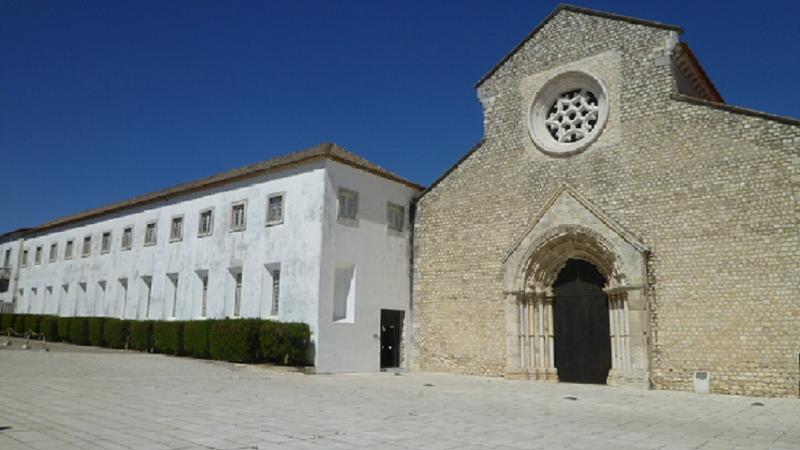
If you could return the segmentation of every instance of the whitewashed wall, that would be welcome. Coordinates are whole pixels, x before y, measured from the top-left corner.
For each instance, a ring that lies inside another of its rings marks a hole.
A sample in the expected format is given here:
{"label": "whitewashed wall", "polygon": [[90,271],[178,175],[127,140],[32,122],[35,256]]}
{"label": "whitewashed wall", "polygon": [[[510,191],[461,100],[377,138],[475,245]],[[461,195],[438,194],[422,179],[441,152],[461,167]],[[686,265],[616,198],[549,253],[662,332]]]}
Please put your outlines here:
{"label": "whitewashed wall", "polygon": [[[322,267],[319,315],[319,356],[317,370],[324,372],[375,371],[380,370],[380,309],[403,310],[407,319],[410,305],[410,286],[411,228],[409,224],[409,212],[411,201],[419,192],[403,185],[330,161],[327,165],[327,176],[325,186],[325,216],[323,234]],[[336,267],[355,265],[355,291],[353,320],[334,322],[333,317],[333,302]],[[358,225],[338,223],[337,192],[340,187],[358,192],[359,196]],[[386,212],[388,201],[405,207],[404,231],[400,234],[388,230]]]}
{"label": "whitewashed wall", "polygon": [[[233,316],[235,282],[231,269],[241,268],[243,274],[241,316],[305,322],[311,325],[315,365],[319,372],[379,371],[380,355],[380,309],[410,310],[410,227],[408,221],[410,203],[418,191],[406,186],[332,161],[322,160],[291,169],[195,193],[35,235],[26,236],[24,242],[0,243],[0,253],[8,246],[14,247],[13,264],[17,265],[20,246],[28,251],[28,266],[19,269],[19,279],[0,299],[17,294],[17,313],[120,317],[128,319],[170,319],[172,311],[172,288],[168,274],[178,274],[176,320],[201,319],[202,286],[198,271],[209,272],[207,319]],[[335,267],[345,264],[356,267],[353,321],[334,323],[332,310]],[[337,219],[337,193],[339,186],[359,192],[359,225],[341,225]],[[269,194],[284,192],[284,223],[266,226],[266,207]],[[401,233],[387,231],[386,214],[387,200],[405,207],[405,230]],[[245,230],[231,232],[229,224],[232,203],[247,201],[247,221]],[[279,316],[270,316],[272,288],[268,270],[281,265]],[[214,226],[212,236],[198,238],[199,212],[208,208],[214,208]],[[171,218],[178,214],[184,217],[183,240],[170,243]],[[145,225],[155,219],[158,224],[156,245],[144,246]],[[121,249],[122,231],[129,226],[135,227],[132,249]],[[100,254],[102,232],[112,231],[112,245],[109,254]],[[92,253],[87,258],[81,255],[83,237],[92,234]],[[73,258],[64,259],[66,240],[74,239]],[[152,278],[149,311],[147,315],[147,289],[142,277]],[[58,257],[54,263],[49,260],[50,244],[58,243]],[[43,246],[42,264],[34,264],[36,246]],[[127,279],[127,293],[119,279]]]}
{"label": "whitewashed wall", "polygon": [[[24,289],[24,295],[18,298],[16,311],[47,314],[122,317],[130,319],[168,319],[171,315],[171,290],[167,274],[179,273],[176,319],[195,319],[201,317],[201,281],[196,271],[209,271],[207,318],[219,318],[233,316],[234,283],[230,268],[241,268],[243,273],[241,317],[270,317],[271,283],[265,283],[268,276],[266,265],[280,264],[281,272],[279,320],[307,322],[315,331],[321,241],[322,197],[324,170],[322,161],[289,171],[274,173],[203,192],[181,196],[165,202],[131,210],[42,235],[27,237],[23,247],[29,251],[27,268],[20,268],[17,290]],[[268,194],[285,192],[284,223],[266,227],[266,206]],[[231,204],[243,200],[247,200],[247,221],[245,230],[232,232],[229,225]],[[209,207],[214,209],[214,227],[211,237],[198,237],[199,212]],[[177,215],[184,215],[183,240],[170,243],[170,220]],[[156,246],[144,246],[145,225],[152,220],[158,221]],[[121,249],[122,230],[131,224],[135,228],[132,250]],[[100,254],[101,234],[112,231],[111,253]],[[141,277],[153,277],[149,316],[146,316],[146,287]],[[81,256],[82,240],[88,234],[92,234],[92,254],[86,258]],[[67,239],[75,239],[74,257],[65,261],[64,250]],[[57,262],[49,262],[49,247],[54,242],[59,243]],[[41,265],[34,264],[35,248],[41,245],[44,253]],[[123,302],[123,289],[119,279],[128,279],[127,301]],[[105,293],[100,287],[101,280],[106,282]],[[81,288],[82,282],[86,287],[86,294]]]}

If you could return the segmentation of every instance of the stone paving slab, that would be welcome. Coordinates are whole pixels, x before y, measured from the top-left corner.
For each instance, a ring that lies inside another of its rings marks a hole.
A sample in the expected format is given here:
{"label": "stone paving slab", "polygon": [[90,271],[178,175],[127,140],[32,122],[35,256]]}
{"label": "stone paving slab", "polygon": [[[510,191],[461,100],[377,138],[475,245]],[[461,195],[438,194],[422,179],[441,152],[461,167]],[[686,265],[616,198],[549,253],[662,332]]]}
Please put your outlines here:
{"label": "stone paving slab", "polygon": [[29,449],[340,449],[363,448],[432,449],[628,449],[779,450],[800,449],[800,400],[711,395],[570,384],[557,384],[425,373],[391,374],[307,375],[259,367],[50,343],[51,352],[19,350],[19,340],[0,350],[0,428],[0,450]]}

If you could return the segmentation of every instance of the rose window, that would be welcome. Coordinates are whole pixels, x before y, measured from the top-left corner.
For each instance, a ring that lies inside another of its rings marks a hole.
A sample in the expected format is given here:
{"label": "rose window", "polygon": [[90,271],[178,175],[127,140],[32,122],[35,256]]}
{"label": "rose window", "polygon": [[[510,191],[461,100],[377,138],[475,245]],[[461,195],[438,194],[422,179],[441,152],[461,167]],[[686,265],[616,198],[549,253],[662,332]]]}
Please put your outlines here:
{"label": "rose window", "polygon": [[605,88],[598,78],[583,72],[572,71],[561,73],[543,84],[532,100],[527,120],[531,138],[540,151],[551,156],[564,157],[574,155],[587,149],[600,136],[609,116],[609,102]]}
{"label": "rose window", "polygon": [[579,141],[587,136],[596,126],[599,114],[599,107],[597,97],[590,91],[586,89],[577,89],[561,94],[552,105],[545,120],[546,127],[549,133],[557,142],[566,143],[571,143]]}

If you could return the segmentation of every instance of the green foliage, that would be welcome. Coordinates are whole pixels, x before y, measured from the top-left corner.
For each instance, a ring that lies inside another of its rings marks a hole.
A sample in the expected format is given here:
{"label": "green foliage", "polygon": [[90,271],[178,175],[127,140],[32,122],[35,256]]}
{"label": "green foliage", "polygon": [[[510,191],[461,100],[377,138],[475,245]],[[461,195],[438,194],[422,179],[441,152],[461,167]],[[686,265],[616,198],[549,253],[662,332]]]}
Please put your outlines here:
{"label": "green foliage", "polygon": [[25,316],[24,329],[23,333],[30,331],[34,333],[39,333],[39,324],[41,320],[42,316],[37,314],[29,314]]}
{"label": "green foliage", "polygon": [[153,344],[153,321],[131,321],[130,329],[129,346],[130,349],[147,352],[152,352]]}
{"label": "green foliage", "polygon": [[72,323],[72,317],[59,317],[57,320],[57,332],[61,340],[67,342],[72,343],[71,337],[70,330]]}
{"label": "green foliage", "polygon": [[69,334],[70,334],[70,342],[77,345],[90,345],[89,334],[89,317],[72,317]]}
{"label": "green foliage", "polygon": [[60,340],[60,337],[58,333],[58,317],[54,316],[47,315],[42,317],[39,328],[39,332],[44,335],[47,341],[56,342]]}
{"label": "green foliage", "polygon": [[178,355],[183,353],[182,339],[183,335],[184,323],[176,321],[158,321],[153,323],[154,351],[160,353]]}
{"label": "green foliage", "polygon": [[130,321],[110,318],[60,317],[46,315],[4,314],[0,318],[0,332],[12,327],[17,332],[33,330],[45,335],[48,341],[62,340],[69,343],[81,345],[107,346],[113,348],[130,348],[135,350],[176,355],[185,354],[199,358],[212,358],[218,360],[247,363],[266,360],[281,364],[305,364],[311,336],[310,328],[305,323],[285,323],[268,320],[250,319],[200,320],[190,321]]}
{"label": "green foliage", "polygon": [[259,331],[262,321],[257,319],[225,319],[212,322],[209,331],[209,351],[212,359],[246,363],[258,361],[260,357]]}
{"label": "green foliage", "polygon": [[112,348],[122,349],[126,347],[128,341],[130,322],[125,320],[106,318],[103,323],[103,337],[105,341],[105,345]]}
{"label": "green foliage", "polygon": [[89,335],[89,340],[92,346],[106,346],[106,341],[103,334],[104,330],[104,323],[106,319],[102,317],[93,317],[88,319]]}
{"label": "green foliage", "polygon": [[0,332],[5,333],[9,329],[14,327],[15,314],[7,313],[3,313],[5,314],[0,315]]}
{"label": "green foliage", "polygon": [[266,320],[261,322],[260,333],[261,355],[267,360],[282,364],[289,364],[293,365],[306,363],[306,357],[311,334],[309,326],[304,323],[285,323]]}
{"label": "green foliage", "polygon": [[17,314],[14,318],[14,323],[13,328],[16,333],[23,333],[28,330],[25,329],[26,321],[26,314]]}
{"label": "green foliage", "polygon": [[197,358],[209,358],[209,334],[210,324],[215,321],[204,320],[186,321],[183,327],[183,351],[187,354]]}

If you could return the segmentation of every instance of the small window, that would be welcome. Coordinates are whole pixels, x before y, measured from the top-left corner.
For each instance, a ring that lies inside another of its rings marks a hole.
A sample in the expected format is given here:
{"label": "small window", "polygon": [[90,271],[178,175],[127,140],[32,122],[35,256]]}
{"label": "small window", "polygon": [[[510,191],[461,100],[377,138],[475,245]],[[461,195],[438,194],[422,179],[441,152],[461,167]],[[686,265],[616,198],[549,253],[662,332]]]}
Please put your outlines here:
{"label": "small window", "polygon": [[178,241],[182,240],[183,232],[183,216],[177,216],[172,218],[171,222],[170,233],[170,241],[175,242],[173,241]]}
{"label": "small window", "polygon": [[91,236],[86,236],[83,241],[82,252],[82,256],[85,257],[89,256],[91,254],[91,250],[92,240]]}
{"label": "small window", "polygon": [[10,267],[11,250],[9,249],[5,250],[4,263],[3,267]]}
{"label": "small window", "polygon": [[39,266],[42,262],[42,256],[43,250],[42,246],[38,246],[35,250],[35,264]]}
{"label": "small window", "polygon": [[233,272],[234,282],[235,280],[234,291],[234,302],[233,317],[239,317],[241,313],[242,281],[243,276],[240,268],[238,272]]}
{"label": "small window", "polygon": [[354,265],[337,265],[335,270],[334,289],[333,316],[333,321],[343,323],[354,323],[355,292],[356,286],[356,269]]}
{"label": "small window", "polygon": [[280,283],[280,269],[275,269],[271,271],[272,277],[272,294],[271,311],[271,315],[277,316],[279,312]]}
{"label": "small window", "polygon": [[340,188],[338,194],[338,216],[340,219],[353,220],[357,220],[358,208],[358,192]]}
{"label": "small window", "polygon": [[157,236],[157,222],[150,222],[146,224],[145,235],[144,245],[146,246],[155,245]]}
{"label": "small window", "polygon": [[267,212],[266,225],[275,225],[283,223],[284,205],[284,193],[279,193],[277,194],[273,194],[268,197],[267,204]]}
{"label": "small window", "polygon": [[22,257],[21,264],[22,267],[27,267],[28,263],[28,250],[26,249],[24,249],[22,253]]}
{"label": "small window", "polygon": [[202,237],[211,235],[213,231],[213,209],[208,209],[200,212],[199,221],[198,236]]}
{"label": "small window", "polygon": [[208,291],[209,280],[207,272],[198,272],[198,276],[200,277],[201,287],[201,310],[200,317],[205,318],[207,313]]}
{"label": "small window", "polygon": [[405,207],[389,202],[387,205],[387,225],[388,229],[393,231],[402,232],[404,228],[405,214]]}
{"label": "small window", "polygon": [[102,234],[101,245],[101,253],[105,254],[110,252],[111,246],[112,235],[111,232],[105,232]]}
{"label": "small window", "polygon": [[72,259],[74,252],[74,240],[71,239],[66,241],[65,247],[65,251],[64,258],[67,259]]}
{"label": "small window", "polygon": [[237,202],[232,205],[231,210],[231,214],[230,231],[240,231],[245,229],[246,223],[246,202]]}
{"label": "small window", "polygon": [[55,262],[57,260],[58,244],[56,243],[52,243],[50,247],[49,257],[49,261],[51,262]]}
{"label": "small window", "polygon": [[133,227],[128,227],[123,230],[121,245],[122,250],[129,250],[132,248],[133,238]]}

